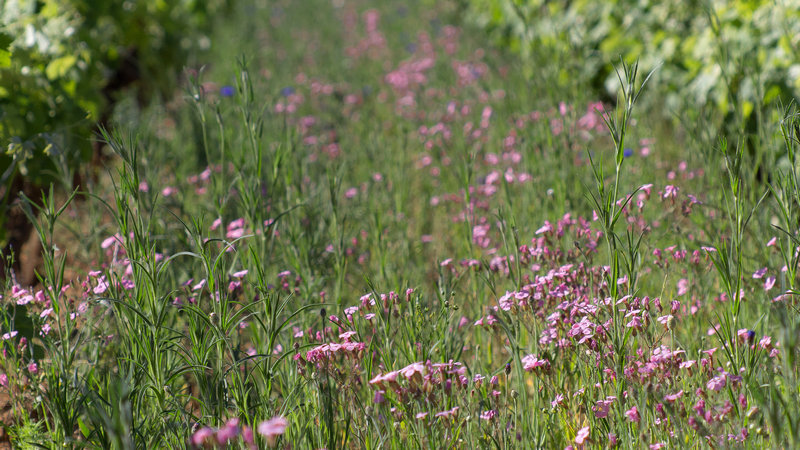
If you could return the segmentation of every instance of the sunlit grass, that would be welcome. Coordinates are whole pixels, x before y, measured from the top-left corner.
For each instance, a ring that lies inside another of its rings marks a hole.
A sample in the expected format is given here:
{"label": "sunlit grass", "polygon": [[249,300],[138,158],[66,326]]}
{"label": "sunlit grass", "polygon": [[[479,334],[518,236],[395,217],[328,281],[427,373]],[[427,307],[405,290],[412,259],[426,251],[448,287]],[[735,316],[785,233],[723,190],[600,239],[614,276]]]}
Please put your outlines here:
{"label": "sunlit grass", "polygon": [[416,2],[372,8],[361,2],[281,2],[258,8],[241,7],[241,22],[221,29],[205,67],[187,70],[184,89],[171,103],[145,111],[121,110],[116,128],[102,136],[114,156],[103,175],[71,196],[50,194],[35,219],[44,250],[39,283],[33,287],[8,284],[2,318],[2,377],[14,411],[9,428],[17,446],[111,447],[484,448],[792,446],[797,438],[796,309],[791,292],[795,289],[798,204],[795,159],[798,119],[792,107],[782,113],[786,171],[760,183],[739,143],[703,140],[652,111],[633,109],[635,96],[649,94],[633,65],[617,64],[624,90],[616,106],[599,102],[581,85],[566,92],[525,77],[512,57],[483,43],[478,31],[455,24],[449,7]]}

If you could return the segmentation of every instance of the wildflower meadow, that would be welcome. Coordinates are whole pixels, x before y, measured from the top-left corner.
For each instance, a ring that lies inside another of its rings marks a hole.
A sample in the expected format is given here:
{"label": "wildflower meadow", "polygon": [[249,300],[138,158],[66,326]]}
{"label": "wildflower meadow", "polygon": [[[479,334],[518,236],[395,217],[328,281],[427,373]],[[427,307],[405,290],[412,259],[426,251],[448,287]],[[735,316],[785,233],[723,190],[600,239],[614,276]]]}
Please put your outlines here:
{"label": "wildflower meadow", "polygon": [[[6,233],[0,331],[0,448],[560,449],[799,448],[800,439],[800,111],[789,88],[752,100],[759,90],[734,89],[757,75],[732,71],[748,61],[725,59],[713,101],[691,96],[660,75],[676,73],[673,59],[628,52],[592,63],[607,79],[581,74],[582,59],[565,62],[567,49],[534,39],[536,26],[498,40],[505,18],[520,23],[543,12],[513,0],[486,21],[471,6],[504,2],[455,1],[278,0],[218,2],[193,16],[206,33],[186,44],[166,39],[184,55],[171,83],[144,77],[106,96],[107,116],[71,135],[87,118],[8,144],[8,170],[2,179],[7,225],[22,217],[31,233],[14,248]],[[87,88],[43,64],[51,95],[69,100]],[[31,63],[15,57],[14,45],[42,46],[33,21],[28,35],[11,36],[9,68]],[[797,50],[773,65],[789,74],[774,83],[798,83]],[[136,34],[138,53],[168,60],[171,52]],[[55,18],[65,3],[91,18],[90,2],[43,2]],[[159,9],[173,24],[150,37],[180,34],[179,14]],[[142,99],[143,79],[164,88]],[[717,61],[732,54],[721,31]],[[78,160],[65,157],[71,145],[88,147]],[[41,170],[37,189],[27,180]],[[9,92],[0,84],[0,108]],[[796,50],[800,35],[786,34]]]}

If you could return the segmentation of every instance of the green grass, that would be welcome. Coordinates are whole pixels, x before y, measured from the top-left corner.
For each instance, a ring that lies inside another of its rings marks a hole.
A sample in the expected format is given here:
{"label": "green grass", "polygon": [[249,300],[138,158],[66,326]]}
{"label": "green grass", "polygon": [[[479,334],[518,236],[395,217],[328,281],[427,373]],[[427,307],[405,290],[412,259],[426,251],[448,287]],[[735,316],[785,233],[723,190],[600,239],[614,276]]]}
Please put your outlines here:
{"label": "green grass", "polygon": [[230,436],[229,447],[408,448],[640,447],[662,443],[670,447],[793,447],[798,438],[796,341],[797,313],[792,295],[772,300],[795,289],[798,204],[795,158],[798,119],[791,107],[784,111],[784,171],[759,179],[753,162],[782,140],[778,121],[771,124],[776,135],[751,155],[737,142],[721,142],[699,112],[683,127],[656,111],[634,109],[634,96],[649,92],[630,64],[616,65],[626,89],[615,106],[596,104],[593,91],[576,84],[566,91],[551,84],[559,70],[540,60],[541,77],[528,78],[513,56],[484,44],[481,31],[459,23],[455,6],[430,2],[388,3],[373,11],[366,2],[281,2],[240,8],[235,21],[220,23],[210,53],[196,57],[203,70],[186,71],[185,90],[170,102],[138,112],[132,101],[118,109],[117,126],[103,136],[112,154],[106,173],[69,196],[50,192],[41,211],[29,210],[44,246],[40,283],[33,288],[8,285],[1,332],[19,331],[3,341],[3,367],[14,410],[6,424],[17,446],[182,448],[207,434],[206,446]]}

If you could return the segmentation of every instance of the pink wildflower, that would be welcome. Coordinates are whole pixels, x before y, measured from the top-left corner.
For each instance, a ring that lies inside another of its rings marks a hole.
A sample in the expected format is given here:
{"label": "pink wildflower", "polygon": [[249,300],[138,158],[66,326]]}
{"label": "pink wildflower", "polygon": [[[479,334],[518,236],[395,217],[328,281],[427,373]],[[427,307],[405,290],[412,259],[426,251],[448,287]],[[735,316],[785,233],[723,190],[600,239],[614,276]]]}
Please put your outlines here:
{"label": "pink wildflower", "polygon": [[578,432],[574,440],[576,444],[581,445],[585,443],[588,438],[590,434],[590,430],[588,426],[581,428]]}
{"label": "pink wildflower", "polygon": [[669,403],[673,403],[682,397],[684,391],[682,390],[681,390],[673,394],[669,394],[665,396],[665,400]]}
{"label": "pink wildflower", "polygon": [[214,436],[214,430],[209,427],[202,427],[193,434],[190,439],[190,443],[194,446],[202,446],[210,439]]}
{"label": "pink wildflower", "polygon": [[495,410],[488,410],[481,413],[480,418],[483,420],[490,421],[495,418],[498,414],[499,413]]}
{"label": "pink wildflower", "polygon": [[636,406],[633,406],[633,407],[625,412],[625,414],[628,419],[633,422],[637,422],[637,424],[640,420],[640,416],[638,410]]}
{"label": "pink wildflower", "polygon": [[545,370],[549,369],[550,365],[549,361],[545,359],[539,359],[535,354],[531,354],[522,358],[521,363],[522,361],[524,370],[529,372],[537,369],[541,367]]}
{"label": "pink wildflower", "polygon": [[224,445],[232,441],[238,437],[240,433],[239,420],[238,418],[229,419],[223,427],[217,431],[216,436],[217,441],[220,445]]}
{"label": "pink wildflower", "polygon": [[273,446],[275,443],[278,437],[284,434],[289,424],[287,419],[280,416],[276,416],[269,420],[262,422],[258,425],[257,432],[266,437],[269,446]]}

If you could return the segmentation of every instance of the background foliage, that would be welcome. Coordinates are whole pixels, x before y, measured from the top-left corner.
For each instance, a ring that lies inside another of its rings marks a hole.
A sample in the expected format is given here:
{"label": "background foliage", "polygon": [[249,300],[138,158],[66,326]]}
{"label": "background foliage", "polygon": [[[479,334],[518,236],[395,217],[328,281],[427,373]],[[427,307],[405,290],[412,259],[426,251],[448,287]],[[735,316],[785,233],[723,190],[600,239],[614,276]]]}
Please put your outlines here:
{"label": "background foliage", "polygon": [[663,63],[654,77],[653,83],[660,92],[650,96],[649,102],[659,102],[665,114],[674,114],[688,109],[707,106],[720,116],[718,123],[735,118],[748,119],[754,110],[770,108],[778,98],[798,98],[800,88],[800,2],[793,0],[777,1],[678,1],[620,0],[601,2],[587,0],[569,1],[469,0],[466,5],[473,20],[489,30],[497,41],[531,61],[545,54],[560,68],[559,80],[563,84],[579,78],[610,94],[620,88],[617,78],[608,62],[623,59],[627,61],[639,58],[641,69],[648,72]]}
{"label": "background foliage", "polygon": [[[71,187],[78,164],[89,162],[92,156],[91,141],[94,125],[106,121],[119,89],[134,87],[142,105],[153,95],[171,92],[175,86],[176,75],[183,67],[192,51],[209,46],[205,34],[216,15],[226,9],[226,0],[199,1],[195,0],[161,1],[8,0],[0,5],[0,142],[5,150],[0,157],[0,182],[3,200],[0,207],[5,210],[20,188],[11,186],[20,174],[29,185],[44,186],[55,180]],[[0,243],[5,239],[0,231]]]}

